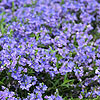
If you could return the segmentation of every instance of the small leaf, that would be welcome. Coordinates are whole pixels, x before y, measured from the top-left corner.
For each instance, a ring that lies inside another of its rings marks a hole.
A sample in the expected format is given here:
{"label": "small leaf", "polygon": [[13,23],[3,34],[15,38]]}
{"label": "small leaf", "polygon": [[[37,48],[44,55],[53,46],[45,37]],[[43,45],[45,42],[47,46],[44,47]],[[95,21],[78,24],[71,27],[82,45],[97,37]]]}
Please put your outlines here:
{"label": "small leaf", "polygon": [[65,82],[67,78],[67,74],[66,72],[64,79],[64,83]]}
{"label": "small leaf", "polygon": [[30,33],[30,37],[35,37],[35,34],[33,32],[31,35]]}
{"label": "small leaf", "polygon": [[68,89],[70,85],[68,84],[61,84],[61,86],[66,87],[68,87]]}
{"label": "small leaf", "polygon": [[65,80],[63,84],[69,83],[75,81],[73,80]]}
{"label": "small leaf", "polygon": [[60,4],[63,5],[64,4],[64,0],[62,0]]}
{"label": "small leaf", "polygon": [[12,12],[14,12],[14,0],[12,3]]}
{"label": "small leaf", "polygon": [[61,55],[57,54],[55,55],[58,61],[63,58]]}
{"label": "small leaf", "polygon": [[39,39],[39,34],[40,34],[39,32],[36,36],[36,41],[40,40]]}
{"label": "small leaf", "polygon": [[1,81],[0,80],[0,85],[4,85],[5,84]]}
{"label": "small leaf", "polygon": [[1,25],[1,31],[3,35],[4,33],[4,27],[2,23]]}
{"label": "small leaf", "polygon": [[54,53],[58,51],[56,50],[51,50],[53,49],[49,46],[51,52]]}
{"label": "small leaf", "polygon": [[3,82],[6,78],[5,77],[0,81]]}
{"label": "small leaf", "polygon": [[55,82],[53,87],[54,87],[59,83],[60,79],[57,79],[59,80],[55,80],[57,81]]}

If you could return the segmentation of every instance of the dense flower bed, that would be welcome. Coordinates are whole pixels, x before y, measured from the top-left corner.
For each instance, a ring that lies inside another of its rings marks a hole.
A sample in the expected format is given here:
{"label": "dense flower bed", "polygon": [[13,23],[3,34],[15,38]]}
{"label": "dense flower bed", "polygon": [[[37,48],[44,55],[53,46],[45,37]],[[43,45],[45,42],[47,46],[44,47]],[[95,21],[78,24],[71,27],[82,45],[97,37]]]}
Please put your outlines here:
{"label": "dense flower bed", "polygon": [[0,0],[0,100],[69,100],[67,99],[75,100],[75,98],[84,99],[82,100],[97,98],[100,96],[100,37],[100,0]]}

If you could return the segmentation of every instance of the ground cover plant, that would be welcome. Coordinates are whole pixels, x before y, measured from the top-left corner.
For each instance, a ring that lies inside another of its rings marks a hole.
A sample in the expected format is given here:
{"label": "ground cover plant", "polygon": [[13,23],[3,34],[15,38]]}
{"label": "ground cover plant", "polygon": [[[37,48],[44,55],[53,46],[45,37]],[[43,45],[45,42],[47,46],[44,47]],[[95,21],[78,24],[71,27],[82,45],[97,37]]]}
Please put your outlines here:
{"label": "ground cover plant", "polygon": [[81,100],[79,99],[86,100],[99,100],[100,98],[100,39],[100,0],[0,0],[0,100]]}

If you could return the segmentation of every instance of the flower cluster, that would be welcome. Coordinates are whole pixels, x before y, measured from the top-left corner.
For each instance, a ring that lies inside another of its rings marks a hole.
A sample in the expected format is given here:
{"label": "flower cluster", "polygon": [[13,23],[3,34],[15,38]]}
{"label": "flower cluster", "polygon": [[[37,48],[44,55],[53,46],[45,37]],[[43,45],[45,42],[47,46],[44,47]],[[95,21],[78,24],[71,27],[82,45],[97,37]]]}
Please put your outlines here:
{"label": "flower cluster", "polygon": [[82,99],[88,98],[92,99],[100,96],[100,38],[100,4],[99,0],[40,0],[0,0],[0,85],[1,83],[0,90],[0,99],[3,100],[35,100],[64,100],[72,98],[78,98]]}

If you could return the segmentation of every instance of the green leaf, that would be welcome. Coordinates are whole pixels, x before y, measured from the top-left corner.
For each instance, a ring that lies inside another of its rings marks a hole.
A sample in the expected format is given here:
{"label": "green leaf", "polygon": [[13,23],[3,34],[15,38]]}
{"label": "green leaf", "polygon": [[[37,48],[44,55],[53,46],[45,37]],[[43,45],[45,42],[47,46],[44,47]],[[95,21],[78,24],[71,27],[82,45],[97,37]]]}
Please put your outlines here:
{"label": "green leaf", "polygon": [[30,37],[35,37],[35,34],[33,32],[31,35],[30,33]]}
{"label": "green leaf", "polygon": [[40,44],[39,43],[38,48],[44,48],[47,47],[43,44]]}
{"label": "green leaf", "polygon": [[62,0],[60,4],[63,5],[64,4],[64,0]]}
{"label": "green leaf", "polygon": [[0,80],[0,85],[4,85],[5,84],[1,81]]}
{"label": "green leaf", "polygon": [[4,33],[4,27],[2,23],[1,25],[1,31],[3,35]]}
{"label": "green leaf", "polygon": [[21,57],[21,55],[19,55],[19,60]]}
{"label": "green leaf", "polygon": [[70,50],[69,55],[71,58],[72,56],[72,52]]}
{"label": "green leaf", "polygon": [[1,80],[1,83],[2,81],[3,83],[6,78],[5,77]]}
{"label": "green leaf", "polygon": [[53,85],[53,87],[57,87],[55,86],[59,83],[60,79],[56,80],[56,81]]}
{"label": "green leaf", "polygon": [[61,84],[61,86],[69,88],[70,84]]}
{"label": "green leaf", "polygon": [[56,67],[59,68],[59,64],[57,60]]}
{"label": "green leaf", "polygon": [[64,80],[64,83],[63,84],[69,83],[75,81],[73,80]]}
{"label": "green leaf", "polygon": [[0,14],[2,16],[6,14],[7,13],[3,12]]}
{"label": "green leaf", "polygon": [[74,39],[74,43],[73,43],[76,48],[78,47],[78,44],[76,40],[76,36],[74,36],[73,41]]}
{"label": "green leaf", "polygon": [[64,79],[64,83],[65,82],[67,78],[68,81],[67,77],[67,73],[66,72]]}
{"label": "green leaf", "polygon": [[51,46],[49,46],[51,53],[54,53],[58,51],[56,50],[52,50]]}
{"label": "green leaf", "polygon": [[12,3],[12,12],[14,12],[14,0]]}
{"label": "green leaf", "polygon": [[34,75],[35,72],[30,68],[29,70],[28,68],[28,75]]}
{"label": "green leaf", "polygon": [[12,37],[13,33],[13,29],[11,29],[10,32],[9,37]]}
{"label": "green leaf", "polygon": [[63,58],[61,55],[57,54],[55,55],[58,61]]}
{"label": "green leaf", "polygon": [[3,49],[1,45],[0,47],[0,51]]}
{"label": "green leaf", "polygon": [[35,50],[35,57],[37,55],[38,51],[39,50]]}
{"label": "green leaf", "polygon": [[31,47],[33,47],[33,44],[31,44]]}
{"label": "green leaf", "polygon": [[38,41],[40,36],[38,35],[40,34],[39,32],[36,36],[36,41]]}
{"label": "green leaf", "polygon": [[37,0],[34,1],[32,0],[32,5],[35,6],[37,2]]}

